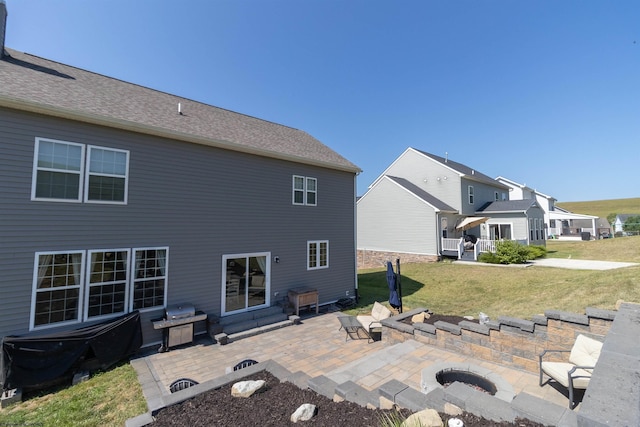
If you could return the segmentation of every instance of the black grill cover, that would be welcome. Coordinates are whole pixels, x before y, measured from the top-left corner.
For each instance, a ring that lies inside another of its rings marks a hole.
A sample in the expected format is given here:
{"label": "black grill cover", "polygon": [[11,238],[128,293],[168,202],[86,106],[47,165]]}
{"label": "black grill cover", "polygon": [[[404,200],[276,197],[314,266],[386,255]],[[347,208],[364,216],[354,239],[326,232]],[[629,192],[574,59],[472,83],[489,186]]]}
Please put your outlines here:
{"label": "black grill cover", "polygon": [[84,328],[53,334],[41,335],[5,336],[2,341],[2,353],[0,378],[3,391],[16,388],[31,389],[43,388],[66,378],[70,378],[77,372],[87,370],[106,369],[119,361],[136,352],[142,346],[142,335],[139,312],[136,311],[113,320]]}

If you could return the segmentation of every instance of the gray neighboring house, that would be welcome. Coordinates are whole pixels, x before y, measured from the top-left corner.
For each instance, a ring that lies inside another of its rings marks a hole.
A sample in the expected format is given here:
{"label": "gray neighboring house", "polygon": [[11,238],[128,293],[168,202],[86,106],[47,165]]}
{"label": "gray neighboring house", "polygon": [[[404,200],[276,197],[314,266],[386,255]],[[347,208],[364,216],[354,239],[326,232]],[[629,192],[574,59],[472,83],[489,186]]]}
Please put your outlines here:
{"label": "gray neighboring house", "polygon": [[162,331],[154,330],[150,319],[162,317],[166,305],[188,302],[209,315],[225,316],[280,304],[293,287],[317,288],[320,304],[333,302],[357,288],[355,236],[355,183],[359,168],[305,132],[296,129],[168,94],[0,46],[0,216],[1,336],[60,331],[82,327],[137,310],[141,313],[144,346],[161,343]]}
{"label": "gray neighboring house", "polygon": [[445,256],[465,257],[464,239],[466,235],[472,235],[478,240],[473,248],[472,258],[476,259],[479,253],[494,249],[496,240],[504,239],[517,240],[525,244],[545,245],[544,211],[535,199],[516,201],[508,200],[509,187],[478,171],[463,164],[410,147],[397,158],[370,186],[367,191],[357,202],[358,232],[357,248],[359,261],[375,258],[384,259],[385,254],[403,254],[403,258],[410,260],[412,256],[435,259]]}

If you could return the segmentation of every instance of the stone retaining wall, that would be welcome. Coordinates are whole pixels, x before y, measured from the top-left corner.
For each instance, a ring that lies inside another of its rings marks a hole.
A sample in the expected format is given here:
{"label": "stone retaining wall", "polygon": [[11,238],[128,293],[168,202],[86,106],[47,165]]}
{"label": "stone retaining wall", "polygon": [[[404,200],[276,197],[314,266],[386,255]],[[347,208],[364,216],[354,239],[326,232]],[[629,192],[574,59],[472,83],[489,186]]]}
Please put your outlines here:
{"label": "stone retaining wall", "polygon": [[439,261],[439,257],[435,255],[428,255],[414,254],[395,252],[373,251],[369,250],[357,249],[357,265],[358,269],[371,268],[377,268],[386,267],[386,262],[391,261],[394,265],[394,269],[396,259],[400,259],[402,263],[416,263],[435,262]]}
{"label": "stone retaining wall", "polygon": [[481,359],[535,373],[539,373],[538,356],[544,349],[561,349],[570,350],[578,334],[583,334],[603,342],[612,324],[617,311],[587,308],[584,315],[554,310],[550,310],[529,320],[507,317],[500,317],[496,320],[491,320],[483,325],[469,321],[463,321],[456,325],[448,322],[438,321],[433,325],[424,323],[406,324],[400,321],[427,310],[424,308],[418,308],[383,321],[382,339],[391,345],[410,339]]}

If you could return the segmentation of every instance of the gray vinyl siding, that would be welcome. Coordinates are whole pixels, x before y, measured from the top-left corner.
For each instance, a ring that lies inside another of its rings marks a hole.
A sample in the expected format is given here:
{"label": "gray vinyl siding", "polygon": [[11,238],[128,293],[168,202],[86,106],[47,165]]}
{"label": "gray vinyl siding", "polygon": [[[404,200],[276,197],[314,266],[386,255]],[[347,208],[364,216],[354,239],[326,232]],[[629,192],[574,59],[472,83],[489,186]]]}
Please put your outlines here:
{"label": "gray vinyl siding", "polygon": [[369,250],[437,255],[438,251],[436,240],[438,233],[436,223],[436,215],[433,209],[418,198],[387,179],[382,179],[358,201],[358,238],[357,245],[359,250]]}
{"label": "gray vinyl siding", "polygon": [[[497,191],[500,196],[502,194],[502,190],[500,187],[496,187],[468,179],[462,179],[461,182],[462,209],[461,213],[464,215],[471,216],[475,215],[477,210],[487,203],[494,202],[495,200],[495,192]],[[468,186],[473,186],[474,190],[474,203],[469,205],[468,191]]]}
{"label": "gray vinyl siding", "polygon": [[[35,252],[48,251],[156,247],[169,247],[167,303],[193,302],[198,310],[220,316],[221,298],[222,256],[226,254],[267,252],[280,258],[280,262],[271,264],[271,305],[275,303],[274,292],[279,292],[279,300],[293,287],[310,286],[318,289],[321,303],[337,300],[355,287],[354,174],[122,131],[75,122],[0,109],[0,168],[2,179],[0,198],[0,265],[3,320],[0,324],[0,336],[27,333],[29,325]],[[128,205],[30,201],[34,147],[37,137],[130,150]],[[317,178],[317,206],[296,206],[292,204],[292,178],[293,174]],[[329,240],[329,268],[311,271],[306,268],[307,240]],[[150,319],[161,316],[161,309],[141,313],[145,344],[160,340],[160,333],[152,329]]]}

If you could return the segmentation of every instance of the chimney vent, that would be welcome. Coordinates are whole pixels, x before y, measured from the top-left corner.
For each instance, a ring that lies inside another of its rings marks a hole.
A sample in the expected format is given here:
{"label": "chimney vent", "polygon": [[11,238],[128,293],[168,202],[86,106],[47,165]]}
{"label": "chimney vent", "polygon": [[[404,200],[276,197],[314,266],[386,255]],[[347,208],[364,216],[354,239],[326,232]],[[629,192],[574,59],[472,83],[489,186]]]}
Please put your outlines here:
{"label": "chimney vent", "polygon": [[6,55],[4,50],[5,44],[6,24],[8,12],[7,11],[5,0],[0,0],[0,58]]}

